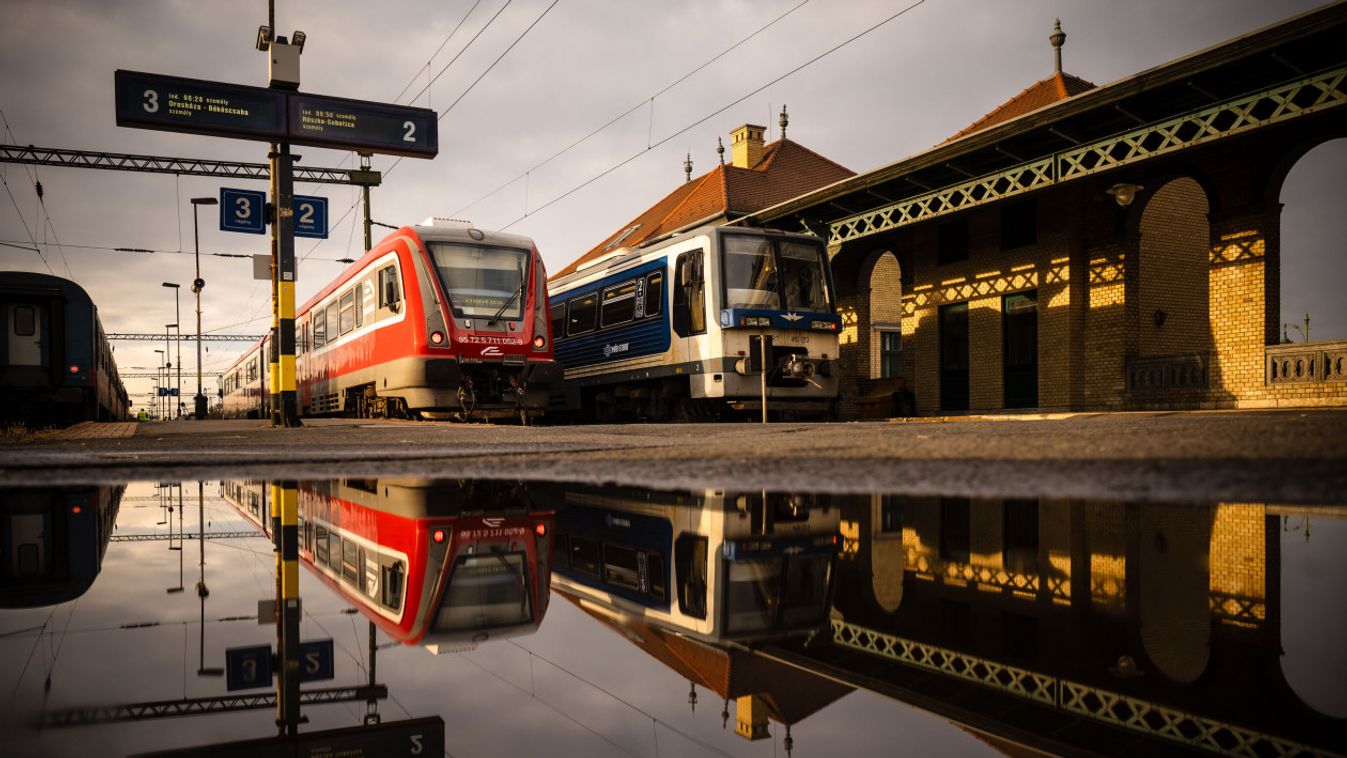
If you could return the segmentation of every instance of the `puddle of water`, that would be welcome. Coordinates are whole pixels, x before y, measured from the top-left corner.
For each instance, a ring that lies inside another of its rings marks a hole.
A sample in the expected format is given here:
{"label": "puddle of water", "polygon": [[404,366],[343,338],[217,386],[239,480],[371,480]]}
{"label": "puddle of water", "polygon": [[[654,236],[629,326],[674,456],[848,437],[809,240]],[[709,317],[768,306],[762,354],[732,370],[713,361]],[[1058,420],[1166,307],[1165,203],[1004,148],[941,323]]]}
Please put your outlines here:
{"label": "puddle of water", "polygon": [[[131,754],[275,736],[276,706],[252,701],[276,690],[255,648],[275,648],[280,631],[262,602],[277,600],[279,503],[294,502],[299,641],[316,644],[298,662],[314,675],[298,689],[331,702],[301,704],[298,734],[332,748],[407,755],[417,746],[454,755],[876,755],[899,743],[922,755],[994,754],[1012,743],[1050,752],[1222,750],[1347,752],[1347,646],[1347,509],[1240,503],[1165,505],[1078,501],[653,490],[537,482],[371,478],[307,482],[140,482],[116,486],[0,490],[0,681],[12,694],[1,721],[9,754]],[[271,741],[243,751],[267,756]],[[229,691],[233,678],[259,686]],[[210,708],[210,715],[162,716]]]}

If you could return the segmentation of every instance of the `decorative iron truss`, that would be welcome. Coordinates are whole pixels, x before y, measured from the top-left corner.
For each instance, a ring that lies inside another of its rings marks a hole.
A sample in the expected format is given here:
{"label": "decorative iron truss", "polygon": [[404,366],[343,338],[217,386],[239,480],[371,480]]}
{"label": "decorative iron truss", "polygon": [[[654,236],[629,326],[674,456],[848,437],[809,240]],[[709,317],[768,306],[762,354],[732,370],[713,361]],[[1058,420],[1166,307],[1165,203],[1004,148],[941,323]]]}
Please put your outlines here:
{"label": "decorative iron truss", "polygon": [[1258,758],[1274,756],[1331,755],[1325,751],[1300,743],[1242,727],[1170,708],[1158,704],[1080,683],[876,631],[835,619],[832,623],[834,643],[849,648],[990,687],[1080,716],[1224,755]]}
{"label": "decorative iron truss", "polygon": [[[136,542],[189,540],[203,538],[200,533],[185,532],[181,534],[145,534],[113,535],[109,538],[109,542]],[[265,538],[265,534],[255,531],[221,531],[204,533],[204,539],[229,539],[252,538]]]}
{"label": "decorative iron truss", "polygon": [[[266,335],[256,334],[201,334],[200,339],[204,342],[254,342],[259,341]],[[143,341],[160,341],[166,338],[163,333],[110,333],[105,335],[108,340]],[[193,341],[197,340],[197,335],[184,335],[183,339]]]}
{"label": "decorative iron truss", "polygon": [[[265,164],[88,151],[28,146],[0,145],[0,163],[12,163],[196,176],[205,176],[270,181],[269,165]],[[293,179],[297,182],[367,186],[379,186],[381,179],[381,172],[353,169],[307,167],[295,165]]]}
{"label": "decorative iron truss", "polygon": [[[118,705],[98,706],[43,713],[40,722],[41,728],[79,726],[100,723],[131,721],[170,717],[204,715],[237,711],[276,708],[276,692],[265,692],[256,694],[182,699]],[[300,692],[300,705],[313,705],[386,699],[388,695],[386,685],[371,685],[305,690]]]}
{"label": "decorative iron truss", "polygon": [[1090,143],[1002,171],[883,206],[833,222],[829,230],[829,243],[834,245],[1102,172],[1219,140],[1234,137],[1264,126],[1282,123],[1347,103],[1347,66],[1323,72],[1285,84]]}

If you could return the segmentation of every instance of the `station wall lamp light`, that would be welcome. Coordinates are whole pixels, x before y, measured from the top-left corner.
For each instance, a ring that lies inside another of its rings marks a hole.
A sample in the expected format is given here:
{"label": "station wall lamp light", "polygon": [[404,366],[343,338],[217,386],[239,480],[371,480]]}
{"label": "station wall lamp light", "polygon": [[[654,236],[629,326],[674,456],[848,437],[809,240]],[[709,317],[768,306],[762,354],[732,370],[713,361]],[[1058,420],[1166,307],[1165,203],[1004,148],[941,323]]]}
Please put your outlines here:
{"label": "station wall lamp light", "polygon": [[1129,207],[1135,199],[1137,193],[1144,189],[1142,185],[1124,182],[1113,184],[1106,192],[1114,198],[1118,205],[1124,208]]}

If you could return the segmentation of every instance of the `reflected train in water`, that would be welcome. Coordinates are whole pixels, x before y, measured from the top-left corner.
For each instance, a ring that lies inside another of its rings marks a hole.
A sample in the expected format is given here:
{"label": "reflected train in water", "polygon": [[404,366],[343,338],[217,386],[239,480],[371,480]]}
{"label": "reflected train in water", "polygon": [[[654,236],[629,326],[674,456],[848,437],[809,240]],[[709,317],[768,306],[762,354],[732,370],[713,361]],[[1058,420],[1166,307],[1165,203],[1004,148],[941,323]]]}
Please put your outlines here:
{"label": "reflected train in water", "polygon": [[115,524],[125,485],[68,488],[0,489],[0,608],[12,609],[51,606],[79,598],[87,592],[99,574]]}
{"label": "reflected train in water", "polygon": [[[422,645],[435,654],[467,649],[482,641],[532,633],[539,628],[548,605],[554,499],[548,486],[513,482],[400,479],[347,479],[329,482],[302,482],[298,489],[300,562],[395,640],[408,645]],[[270,536],[276,532],[269,485],[258,482],[223,482],[222,497]]]}
{"label": "reflected train in water", "polygon": [[812,632],[826,625],[838,545],[838,512],[828,498],[767,493],[682,493],[616,488],[568,487],[564,507],[558,514],[558,553],[554,583],[555,589],[590,613],[619,614],[705,641],[759,640]]}

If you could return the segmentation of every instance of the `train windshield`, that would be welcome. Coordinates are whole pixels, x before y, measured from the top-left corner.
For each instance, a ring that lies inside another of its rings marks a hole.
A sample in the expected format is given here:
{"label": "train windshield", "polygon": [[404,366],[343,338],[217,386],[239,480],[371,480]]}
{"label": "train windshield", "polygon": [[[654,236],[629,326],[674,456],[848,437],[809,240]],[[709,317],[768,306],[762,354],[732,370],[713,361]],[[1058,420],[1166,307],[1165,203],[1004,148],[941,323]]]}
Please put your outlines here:
{"label": "train windshield", "polygon": [[533,605],[530,598],[528,577],[524,553],[486,552],[458,557],[451,574],[432,631],[466,631],[524,624],[533,621]]}
{"label": "train windshield", "polygon": [[724,239],[724,308],[764,308],[824,312],[829,310],[826,273],[827,262],[820,244],[794,239],[782,239],[742,234],[725,234]]}
{"label": "train windshield", "polygon": [[727,561],[728,584],[726,606],[726,631],[731,634],[784,630],[813,626],[820,623],[827,608],[827,589],[832,560],[827,554],[786,558],[780,556],[761,559]]}
{"label": "train windshield", "polygon": [[523,316],[524,292],[530,251],[521,249],[438,242],[429,242],[429,249],[454,314],[457,318],[494,318],[518,320]]}

